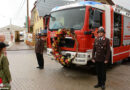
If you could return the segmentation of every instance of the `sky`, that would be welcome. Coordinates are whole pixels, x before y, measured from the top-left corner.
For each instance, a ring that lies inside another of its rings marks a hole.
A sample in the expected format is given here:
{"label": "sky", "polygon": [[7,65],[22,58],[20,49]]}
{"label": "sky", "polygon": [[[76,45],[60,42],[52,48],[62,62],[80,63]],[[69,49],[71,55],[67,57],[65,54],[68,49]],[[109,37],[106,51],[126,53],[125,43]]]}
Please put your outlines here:
{"label": "sky", "polygon": [[114,0],[112,1],[118,5],[122,6],[130,10],[130,0]]}
{"label": "sky", "polygon": [[[24,26],[25,18],[27,13],[26,8],[26,3],[27,5],[26,1],[28,0],[1,0],[0,7],[0,28],[10,24],[10,20],[12,24],[20,26]],[[34,2],[37,0],[29,0],[29,6],[30,12],[33,7],[34,3]]]}
{"label": "sky", "polygon": [[[28,0],[1,0],[0,7],[0,28],[10,24],[10,20],[12,24],[20,26],[24,26],[25,18],[27,13],[26,8],[26,1]],[[113,0],[114,2],[123,6],[126,8],[129,8],[130,11],[130,0]],[[34,3],[34,2],[37,0],[29,0],[29,6],[30,12],[33,7]],[[21,4],[23,1],[23,5]],[[24,7],[21,7],[22,6]]]}

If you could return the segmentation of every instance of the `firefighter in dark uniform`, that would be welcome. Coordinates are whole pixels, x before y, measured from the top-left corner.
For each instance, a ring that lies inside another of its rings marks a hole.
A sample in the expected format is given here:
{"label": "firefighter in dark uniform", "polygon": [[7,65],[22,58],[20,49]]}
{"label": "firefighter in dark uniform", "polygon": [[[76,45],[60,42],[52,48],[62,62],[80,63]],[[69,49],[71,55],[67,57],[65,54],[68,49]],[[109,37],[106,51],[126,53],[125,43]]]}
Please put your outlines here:
{"label": "firefighter in dark uniform", "polygon": [[97,34],[98,32],[98,36],[95,40],[93,47],[92,58],[92,62],[95,63],[96,67],[96,69],[98,81],[97,85],[93,86],[96,88],[100,87],[104,90],[105,89],[106,75],[106,65],[109,61],[110,57],[110,44],[109,39],[104,36],[105,34],[104,28],[103,27],[99,27]]}
{"label": "firefighter in dark uniform", "polygon": [[36,34],[36,38],[35,51],[38,63],[38,67],[36,68],[43,69],[44,69],[44,60],[43,55],[44,47],[44,43],[46,39],[41,37],[46,37],[46,35],[42,35],[40,32],[37,36]]}

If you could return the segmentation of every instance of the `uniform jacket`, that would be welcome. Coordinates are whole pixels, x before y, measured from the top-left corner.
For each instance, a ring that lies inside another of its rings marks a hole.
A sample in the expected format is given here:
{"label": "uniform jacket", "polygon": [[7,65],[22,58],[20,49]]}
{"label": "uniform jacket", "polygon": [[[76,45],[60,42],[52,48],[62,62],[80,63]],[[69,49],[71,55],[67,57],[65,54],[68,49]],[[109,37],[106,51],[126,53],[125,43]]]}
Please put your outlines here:
{"label": "uniform jacket", "polygon": [[105,60],[109,61],[110,57],[110,44],[109,39],[104,37],[102,40],[99,40],[99,38],[96,38],[93,46],[92,59],[93,59],[97,62],[104,62]]}
{"label": "uniform jacket", "polygon": [[35,50],[36,54],[37,53],[43,54],[44,48],[44,40],[40,39],[36,39]]}
{"label": "uniform jacket", "polygon": [[11,76],[9,68],[9,63],[7,57],[3,54],[1,54],[0,59],[0,78],[2,78],[3,84],[9,83],[11,80]]}

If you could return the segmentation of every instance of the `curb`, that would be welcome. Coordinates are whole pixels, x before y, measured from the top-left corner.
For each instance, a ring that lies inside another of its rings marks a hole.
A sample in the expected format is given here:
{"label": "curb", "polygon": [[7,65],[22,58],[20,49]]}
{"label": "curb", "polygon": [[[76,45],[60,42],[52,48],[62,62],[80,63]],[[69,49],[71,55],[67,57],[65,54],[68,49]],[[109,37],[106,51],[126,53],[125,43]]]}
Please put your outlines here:
{"label": "curb", "polygon": [[17,50],[5,50],[8,51],[19,51],[30,50],[35,50],[33,49],[19,49]]}

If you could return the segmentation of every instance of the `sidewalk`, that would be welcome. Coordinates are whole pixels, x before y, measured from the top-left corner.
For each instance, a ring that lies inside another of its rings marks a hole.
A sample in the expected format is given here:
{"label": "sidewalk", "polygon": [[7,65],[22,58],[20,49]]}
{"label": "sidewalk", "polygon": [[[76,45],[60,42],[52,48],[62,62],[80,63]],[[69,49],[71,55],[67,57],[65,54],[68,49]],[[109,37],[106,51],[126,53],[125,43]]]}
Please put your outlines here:
{"label": "sidewalk", "polygon": [[13,51],[26,50],[33,50],[34,48],[34,47],[26,45],[25,42],[15,42],[17,43],[13,43],[13,45],[11,47],[7,48],[7,51]]}

